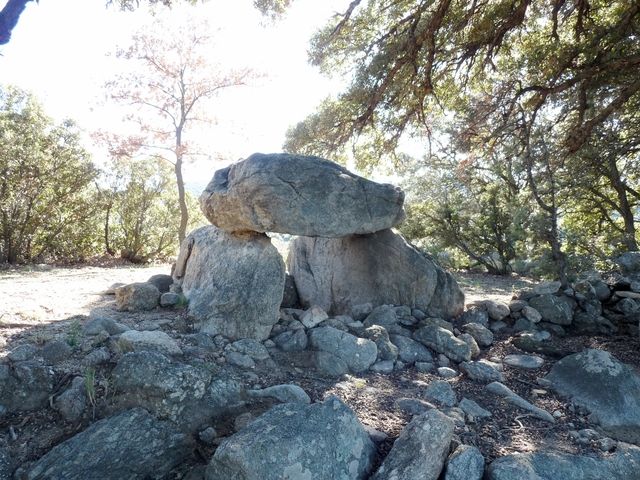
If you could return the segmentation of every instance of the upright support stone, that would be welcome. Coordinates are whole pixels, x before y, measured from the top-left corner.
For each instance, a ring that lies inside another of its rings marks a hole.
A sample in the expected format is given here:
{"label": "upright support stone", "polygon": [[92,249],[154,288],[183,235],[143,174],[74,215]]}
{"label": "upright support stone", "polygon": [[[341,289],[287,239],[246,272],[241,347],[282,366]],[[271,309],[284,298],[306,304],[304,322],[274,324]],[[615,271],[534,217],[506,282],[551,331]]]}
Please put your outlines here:
{"label": "upright support stone", "polygon": [[188,301],[188,311],[201,331],[211,334],[220,334],[233,339],[243,338],[266,339],[279,317],[279,309],[283,296],[285,277],[284,263],[280,255],[266,235],[254,233],[230,234],[213,226],[206,226],[193,231],[183,242],[174,273],[174,281],[181,285],[184,294]]}

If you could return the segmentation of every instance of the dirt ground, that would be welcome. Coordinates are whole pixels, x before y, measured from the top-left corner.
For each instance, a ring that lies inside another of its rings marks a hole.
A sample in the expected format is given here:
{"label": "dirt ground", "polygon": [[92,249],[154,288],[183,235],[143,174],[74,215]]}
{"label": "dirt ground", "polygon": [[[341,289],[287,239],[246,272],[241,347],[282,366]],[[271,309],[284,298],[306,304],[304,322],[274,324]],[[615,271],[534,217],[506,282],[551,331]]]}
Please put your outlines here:
{"label": "dirt ground", "polygon": [[[33,268],[0,272],[0,357],[19,344],[25,342],[42,343],[53,337],[69,338],[88,317],[103,314],[142,330],[145,323],[160,328],[179,340],[181,336],[176,325],[185,312],[160,309],[135,315],[115,311],[113,296],[104,293],[115,282],[127,283],[147,280],[151,275],[170,272],[169,264],[147,267],[124,266],[113,268],[90,267],[70,268]],[[539,385],[537,380],[548,372],[555,360],[545,357],[545,365],[538,371],[527,371],[504,366],[505,384],[524,398],[558,417],[553,425],[531,417],[521,410],[486,392],[483,386],[461,376],[449,381],[460,400],[464,397],[474,400],[494,414],[492,418],[464,425],[455,430],[461,443],[478,446],[488,462],[506,454],[544,449],[571,452],[589,451],[600,455],[595,445],[579,446],[569,438],[569,431],[589,427],[588,417]],[[387,375],[370,373],[350,376],[338,380],[321,376],[310,365],[303,352],[300,356],[280,352],[273,357],[278,365],[276,369],[259,366],[255,372],[257,386],[264,387],[281,383],[296,383],[306,390],[314,402],[332,393],[350,405],[363,423],[387,434],[389,438],[378,446],[382,459],[410,418],[394,405],[399,397],[423,398],[425,387],[438,376],[410,368]],[[16,455],[26,461],[35,460],[49,449],[88,425],[89,419],[75,425],[66,424],[58,414],[48,410],[17,415],[0,422],[0,435],[9,438],[8,430],[15,439],[9,441]],[[488,275],[456,273],[456,278],[466,293],[467,303],[482,299],[500,300],[508,303],[515,290],[531,285],[532,281],[517,277],[493,277]],[[603,348],[636,368],[640,368],[640,341],[627,337],[600,337],[588,336],[556,340],[569,353],[588,347]],[[497,335],[495,343],[482,351],[480,358],[499,361],[509,353],[523,353],[513,346],[509,335]],[[109,393],[98,384],[98,394],[105,392],[98,400],[95,418],[107,415],[109,408]],[[70,364],[60,378],[61,390],[73,375],[82,374],[82,370]],[[203,447],[202,463],[213,453]],[[105,371],[105,386],[109,373]]]}

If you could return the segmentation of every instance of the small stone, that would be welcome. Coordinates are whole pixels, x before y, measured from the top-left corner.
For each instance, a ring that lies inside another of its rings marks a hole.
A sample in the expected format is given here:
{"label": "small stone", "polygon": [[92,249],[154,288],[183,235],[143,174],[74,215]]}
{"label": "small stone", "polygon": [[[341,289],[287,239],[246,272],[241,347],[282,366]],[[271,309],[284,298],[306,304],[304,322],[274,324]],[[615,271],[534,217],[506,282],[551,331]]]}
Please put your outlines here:
{"label": "small stone", "polygon": [[514,354],[505,356],[503,362],[508,365],[513,367],[527,369],[538,369],[544,364],[544,360],[540,357],[532,355],[522,355]]}
{"label": "small stone", "polygon": [[433,363],[427,362],[415,362],[415,367],[417,371],[423,373],[427,373],[431,372],[435,369],[435,365]]}
{"label": "small stone", "polygon": [[482,407],[474,401],[467,398],[463,398],[459,403],[459,407],[463,410],[465,414],[473,419],[486,418],[493,416],[490,412]]}
{"label": "small stone", "polygon": [[181,302],[181,297],[178,293],[166,292],[161,294],[160,301],[160,307],[169,307],[177,305]]}
{"label": "small stone", "polygon": [[394,360],[384,360],[373,364],[370,368],[371,371],[377,373],[381,373],[385,374],[392,373],[394,369]]}
{"label": "small stone", "polygon": [[234,420],[234,430],[237,432],[243,429],[253,422],[255,418],[252,413],[248,412],[238,415]]}
{"label": "small stone", "polygon": [[406,414],[412,416],[419,415],[431,409],[435,408],[433,405],[423,400],[415,398],[399,398],[393,403],[397,408]]}
{"label": "small stone", "polygon": [[209,446],[215,445],[215,441],[218,435],[216,429],[210,426],[203,430],[198,433],[198,437],[200,441]]}
{"label": "small stone", "polygon": [[449,367],[438,367],[437,369],[437,373],[440,377],[445,378],[453,378],[459,375],[457,371]]}
{"label": "small stone", "polygon": [[250,356],[234,351],[230,351],[225,354],[226,362],[230,364],[241,368],[254,369],[256,366],[255,362]]}
{"label": "small stone", "polygon": [[244,339],[238,340],[230,344],[227,348],[234,351],[248,356],[257,361],[269,360],[270,356],[265,346],[260,341],[249,338]]}
{"label": "small stone", "polygon": [[304,329],[298,329],[296,330],[288,330],[281,333],[272,339],[276,346],[282,350],[287,352],[296,351],[302,351],[306,349],[308,344],[308,338]]}
{"label": "small stone", "polygon": [[301,319],[302,324],[307,328],[312,328],[316,326],[329,318],[327,314],[323,309],[318,306],[313,306],[305,311]]}
{"label": "small stone", "polygon": [[83,365],[91,367],[106,363],[110,361],[111,357],[109,350],[105,347],[100,347],[99,349],[93,350],[85,356],[82,361]]}
{"label": "small stone", "polygon": [[443,367],[447,367],[451,364],[450,360],[447,356],[443,354],[439,354],[437,358],[437,362],[439,366]]}
{"label": "small stone", "polygon": [[511,312],[520,312],[522,309],[528,305],[526,301],[520,300],[514,300],[509,303],[509,308]]}
{"label": "small stone", "polygon": [[170,288],[173,283],[173,278],[171,275],[163,274],[157,274],[150,277],[146,282],[155,286],[160,292],[160,293],[164,293],[169,292]]}
{"label": "small stone", "polygon": [[560,281],[550,281],[546,282],[536,285],[533,289],[534,293],[538,295],[550,294],[554,294],[558,292],[561,286],[562,285]]}
{"label": "small stone", "polygon": [[475,340],[479,346],[486,347],[490,346],[493,343],[494,339],[493,333],[487,328],[479,324],[475,323],[469,323],[461,327],[462,331],[471,335]]}
{"label": "small stone", "polygon": [[475,447],[467,445],[460,445],[447,459],[444,471],[444,476],[443,480],[481,480],[484,473],[484,458],[479,449]]}
{"label": "small stone", "polygon": [[328,376],[337,377],[341,376],[349,372],[349,367],[341,358],[331,353],[323,351],[318,351],[314,353],[315,365],[317,369]]}
{"label": "small stone", "polygon": [[426,399],[441,405],[451,407],[455,406],[457,403],[456,395],[449,383],[443,380],[435,380],[429,384],[424,393]]}
{"label": "small stone", "polygon": [[154,331],[142,330],[144,331],[130,330],[120,334],[119,342],[124,344],[133,351],[149,350],[171,355],[182,355],[182,351],[176,342],[170,336],[163,332],[158,330]]}
{"label": "small stone", "polygon": [[371,439],[374,443],[379,443],[383,442],[388,439],[388,435],[387,434],[374,428],[367,425],[363,425],[364,428],[367,433]]}
{"label": "small stone", "polygon": [[539,323],[542,319],[542,315],[536,309],[528,305],[523,308],[521,312],[524,317],[525,318],[530,321],[534,323]]}
{"label": "small stone", "polygon": [[501,372],[490,362],[483,360],[479,361],[463,362],[460,365],[460,369],[470,378],[475,381],[487,383],[497,381],[502,381],[503,377]]}
{"label": "small stone", "polygon": [[264,341],[263,344],[267,349],[273,348],[277,347],[276,346],[275,342],[270,339],[268,339]]}
{"label": "small stone", "polygon": [[120,287],[115,289],[116,305],[118,310],[123,311],[129,311],[133,312],[138,311],[151,310],[157,307],[160,296],[160,292],[156,286],[145,282],[146,283],[134,283]]}
{"label": "small stone", "polygon": [[99,317],[90,319],[83,327],[83,333],[86,335],[97,335],[104,331],[106,331],[110,335],[118,335],[130,329],[124,325],[120,324],[109,318]]}
{"label": "small stone", "polygon": [[473,336],[467,333],[463,333],[458,335],[458,339],[462,340],[468,345],[471,355],[471,359],[478,357],[481,352],[480,348],[477,343]]}
{"label": "small stone", "polygon": [[505,303],[489,300],[483,302],[489,316],[493,320],[500,321],[509,316],[510,312],[510,308]]}
{"label": "small stone", "polygon": [[489,328],[493,333],[498,333],[505,330],[507,327],[508,329],[508,324],[503,321],[495,321],[490,323]]}
{"label": "small stone", "polygon": [[43,358],[47,364],[52,365],[59,362],[65,360],[70,357],[73,351],[70,345],[66,342],[58,340],[53,341],[49,342],[42,348],[40,353]]}
{"label": "small stone", "polygon": [[370,303],[360,304],[356,305],[351,308],[351,315],[355,321],[363,321],[373,310],[373,305]]}
{"label": "small stone", "polygon": [[272,398],[282,403],[297,403],[310,404],[311,400],[307,393],[302,388],[297,385],[289,384],[282,384],[273,386],[258,390],[250,390],[246,393],[252,398]]}
{"label": "small stone", "polygon": [[614,450],[617,446],[617,442],[609,437],[605,437],[598,440],[597,443],[600,450],[604,452],[610,452]]}
{"label": "small stone", "polygon": [[514,324],[513,328],[515,332],[524,332],[533,331],[537,330],[536,324],[529,320],[521,316]]}

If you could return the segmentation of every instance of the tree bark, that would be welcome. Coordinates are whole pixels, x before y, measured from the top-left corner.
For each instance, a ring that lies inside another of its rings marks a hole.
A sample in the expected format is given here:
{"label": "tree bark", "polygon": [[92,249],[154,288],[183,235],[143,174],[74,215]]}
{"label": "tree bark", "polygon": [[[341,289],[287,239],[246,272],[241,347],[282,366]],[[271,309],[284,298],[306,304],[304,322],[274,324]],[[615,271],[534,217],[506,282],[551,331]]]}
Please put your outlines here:
{"label": "tree bark", "polygon": [[624,226],[623,243],[629,251],[638,251],[638,246],[636,239],[636,233],[634,216],[633,211],[627,196],[627,190],[618,170],[615,158],[610,157],[608,160],[609,179],[617,194],[619,206],[619,212],[623,218]]}

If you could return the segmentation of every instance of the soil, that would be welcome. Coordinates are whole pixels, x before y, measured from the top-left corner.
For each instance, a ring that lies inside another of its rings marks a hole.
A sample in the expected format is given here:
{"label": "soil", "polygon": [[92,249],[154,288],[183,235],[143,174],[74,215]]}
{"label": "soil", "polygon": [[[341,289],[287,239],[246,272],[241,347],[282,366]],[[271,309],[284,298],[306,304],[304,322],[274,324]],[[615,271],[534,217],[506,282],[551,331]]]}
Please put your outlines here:
{"label": "soil", "polygon": [[[157,309],[151,312],[131,314],[115,311],[113,296],[105,293],[112,283],[142,281],[157,273],[170,273],[169,264],[149,267],[120,266],[113,268],[91,267],[41,268],[0,271],[0,290],[4,296],[0,308],[0,346],[0,360],[16,346],[27,342],[40,345],[54,338],[65,340],[77,349],[72,357],[56,367],[59,393],[67,387],[74,376],[87,373],[80,362],[85,353],[80,351],[82,325],[91,316],[108,316],[138,329],[161,329],[178,339],[189,329],[184,310]],[[585,452],[601,455],[596,445],[579,446],[569,436],[569,431],[587,428],[589,424],[586,414],[575,409],[564,400],[539,385],[537,380],[547,374],[555,359],[541,355],[546,361],[540,370],[530,371],[504,366],[505,384],[519,395],[556,416],[557,423],[549,424],[528,415],[523,411],[485,391],[484,386],[461,376],[450,381],[459,399],[465,397],[474,400],[494,414],[491,418],[455,428],[460,443],[478,446],[487,462],[507,454],[545,449],[574,453]],[[311,367],[308,353],[293,354],[278,352],[274,357],[277,367],[259,365],[252,377],[255,385],[264,387],[282,383],[298,383],[315,402],[331,394],[341,397],[352,408],[363,423],[389,435],[378,447],[382,459],[410,418],[395,406],[395,400],[401,397],[421,398],[427,385],[437,376],[418,372],[413,367],[386,375],[370,373],[336,379],[324,377]],[[95,371],[95,400],[92,412],[76,424],[68,424],[52,409],[13,415],[0,419],[0,444],[6,445],[19,464],[37,459],[55,445],[87,427],[94,420],[109,415],[113,407],[113,394],[109,381],[111,364]],[[455,275],[467,294],[467,302],[483,299],[492,299],[508,302],[515,290],[532,285],[530,280],[517,277],[495,277],[484,274],[460,274]],[[640,339],[626,336],[580,336],[555,340],[568,352],[596,347],[610,351],[615,356],[640,371]],[[482,350],[480,358],[499,359],[510,353],[523,353],[510,343],[513,337],[496,335],[496,340],[490,348]],[[214,449],[199,444],[195,462],[206,463]],[[180,479],[185,470],[175,473]]]}

